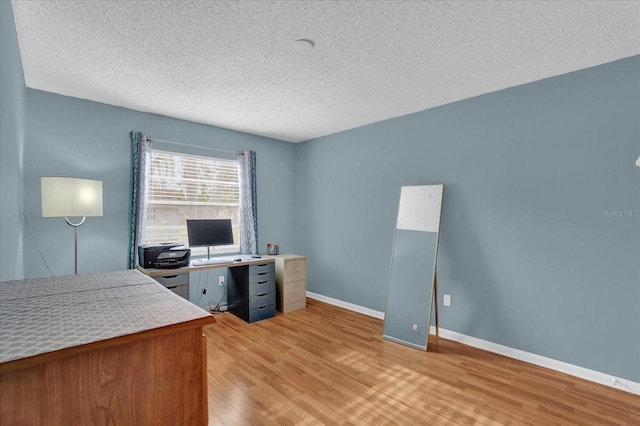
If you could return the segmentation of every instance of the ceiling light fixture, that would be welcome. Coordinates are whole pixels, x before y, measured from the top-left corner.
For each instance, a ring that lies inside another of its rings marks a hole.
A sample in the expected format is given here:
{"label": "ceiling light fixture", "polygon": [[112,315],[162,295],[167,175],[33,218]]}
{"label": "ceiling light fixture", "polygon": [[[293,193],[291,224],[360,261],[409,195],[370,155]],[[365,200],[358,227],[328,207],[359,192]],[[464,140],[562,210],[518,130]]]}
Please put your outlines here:
{"label": "ceiling light fixture", "polygon": [[309,39],[299,39],[294,42],[294,47],[298,50],[303,51],[307,51],[313,49],[315,45],[314,41],[313,41]]}

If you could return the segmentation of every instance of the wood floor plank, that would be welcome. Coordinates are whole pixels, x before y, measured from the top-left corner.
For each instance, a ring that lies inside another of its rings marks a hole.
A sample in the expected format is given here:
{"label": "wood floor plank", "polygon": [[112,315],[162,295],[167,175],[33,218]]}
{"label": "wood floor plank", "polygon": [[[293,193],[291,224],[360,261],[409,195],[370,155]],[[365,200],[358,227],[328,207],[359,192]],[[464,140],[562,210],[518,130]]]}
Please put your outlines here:
{"label": "wood floor plank", "polygon": [[640,426],[640,397],[570,376],[440,338],[430,337],[429,353],[382,339],[382,321],[308,298],[306,308],[250,325],[228,313],[216,315],[217,323],[205,328],[208,352],[209,408],[210,425],[496,425],[597,425]]}

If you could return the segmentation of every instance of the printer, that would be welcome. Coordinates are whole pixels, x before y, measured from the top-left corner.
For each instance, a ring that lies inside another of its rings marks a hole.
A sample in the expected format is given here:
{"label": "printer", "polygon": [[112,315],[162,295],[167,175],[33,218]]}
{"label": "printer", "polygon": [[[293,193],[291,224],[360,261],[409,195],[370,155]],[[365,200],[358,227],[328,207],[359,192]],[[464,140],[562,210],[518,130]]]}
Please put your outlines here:
{"label": "printer", "polygon": [[166,269],[184,267],[189,266],[190,256],[190,248],[185,247],[177,243],[151,243],[138,246],[138,259],[139,265],[145,268],[149,268]]}

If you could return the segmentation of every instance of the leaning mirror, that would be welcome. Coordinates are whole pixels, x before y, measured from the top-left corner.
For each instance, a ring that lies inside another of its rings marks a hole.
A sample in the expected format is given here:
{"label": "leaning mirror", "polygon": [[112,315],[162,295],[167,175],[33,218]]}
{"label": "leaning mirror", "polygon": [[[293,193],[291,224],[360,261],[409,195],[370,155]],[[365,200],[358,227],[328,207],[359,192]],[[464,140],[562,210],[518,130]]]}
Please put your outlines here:
{"label": "leaning mirror", "polygon": [[393,244],[383,331],[383,338],[420,349],[427,350],[431,318],[431,308],[435,306],[437,319],[436,280],[436,268],[444,184],[434,185],[402,186]]}

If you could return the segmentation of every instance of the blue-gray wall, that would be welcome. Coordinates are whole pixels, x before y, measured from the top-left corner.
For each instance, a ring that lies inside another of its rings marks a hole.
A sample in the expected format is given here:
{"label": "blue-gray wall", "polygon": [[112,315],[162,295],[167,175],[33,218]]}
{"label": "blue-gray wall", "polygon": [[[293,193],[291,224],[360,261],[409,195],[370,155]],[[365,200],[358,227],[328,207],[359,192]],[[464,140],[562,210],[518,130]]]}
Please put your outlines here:
{"label": "blue-gray wall", "polygon": [[442,328],[635,381],[640,381],[640,170],[633,165],[640,152],[640,56],[524,85],[305,142],[297,150],[298,175],[296,200],[298,247],[308,258],[308,290],[379,311],[384,311],[393,233],[401,185],[445,183],[438,275],[439,293],[452,295],[452,307],[440,309]]}
{"label": "blue-gray wall", "polygon": [[24,110],[25,86],[19,49],[11,5],[10,1],[0,1],[0,280],[21,279],[23,274],[22,257],[22,221],[20,213],[21,202],[22,151],[24,140]]}

